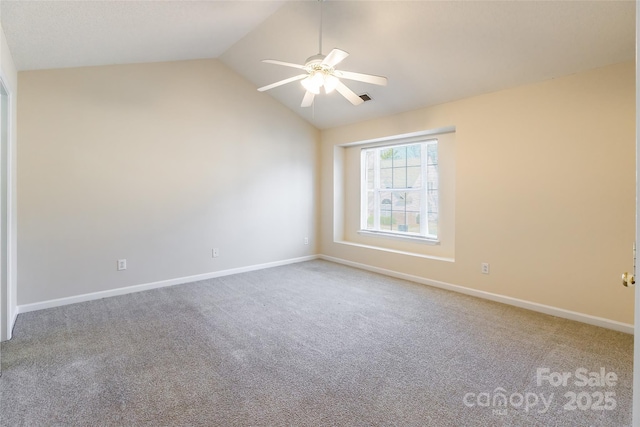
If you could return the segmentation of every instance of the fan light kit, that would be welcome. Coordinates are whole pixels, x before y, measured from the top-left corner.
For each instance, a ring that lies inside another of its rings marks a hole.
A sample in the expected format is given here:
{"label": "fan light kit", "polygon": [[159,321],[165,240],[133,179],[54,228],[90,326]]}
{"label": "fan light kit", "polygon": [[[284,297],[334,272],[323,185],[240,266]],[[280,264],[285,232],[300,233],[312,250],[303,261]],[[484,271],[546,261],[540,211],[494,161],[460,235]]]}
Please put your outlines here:
{"label": "fan light kit", "polygon": [[322,55],[322,6],[323,0],[318,0],[320,4],[320,17],[319,54],[310,57],[306,60],[304,65],[268,59],[263,62],[304,70],[305,73],[258,88],[260,92],[299,80],[306,91],[300,107],[308,107],[312,105],[316,95],[320,94],[320,90],[324,87],[325,93],[330,93],[336,90],[354,105],[358,105],[364,102],[363,99],[346,86],[340,79],[346,79],[384,86],[387,84],[387,77],[337,70],[334,67],[346,58],[349,54],[341,49],[335,48],[327,55]]}

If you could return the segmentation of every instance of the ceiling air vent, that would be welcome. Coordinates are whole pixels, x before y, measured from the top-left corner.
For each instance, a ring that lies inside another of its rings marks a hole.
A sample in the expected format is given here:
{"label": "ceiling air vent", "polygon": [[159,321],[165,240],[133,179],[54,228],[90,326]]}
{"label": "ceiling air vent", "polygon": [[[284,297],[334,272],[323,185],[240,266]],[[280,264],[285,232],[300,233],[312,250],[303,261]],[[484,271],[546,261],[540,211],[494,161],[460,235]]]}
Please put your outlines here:
{"label": "ceiling air vent", "polygon": [[373,100],[372,99],[369,94],[365,93],[358,96],[365,102]]}

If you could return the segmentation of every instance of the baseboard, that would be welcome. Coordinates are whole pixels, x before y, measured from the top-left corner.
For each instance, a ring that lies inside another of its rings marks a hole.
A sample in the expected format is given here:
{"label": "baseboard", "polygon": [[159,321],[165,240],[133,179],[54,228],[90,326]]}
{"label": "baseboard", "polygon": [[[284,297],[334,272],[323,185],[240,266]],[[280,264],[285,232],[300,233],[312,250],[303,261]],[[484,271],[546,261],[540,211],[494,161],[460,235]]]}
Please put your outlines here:
{"label": "baseboard", "polygon": [[501,295],[434,280],[386,269],[333,257],[325,255],[319,255],[319,258],[329,261],[389,276],[443,289],[510,305],[542,313],[609,329],[630,334],[634,334],[634,325],[615,321],[559,308]]}
{"label": "baseboard", "polygon": [[425,278],[395,271],[324,255],[313,255],[302,257],[255,265],[224,270],[143,284],[45,301],[17,306],[11,324],[15,324],[18,314],[77,303],[165,287],[172,286],[263,269],[313,260],[318,258],[337,263],[389,276],[489,300],[527,309],[538,312],[630,334],[634,334],[634,325],[615,321],[559,308],[501,295]]}
{"label": "baseboard", "polygon": [[291,264],[318,259],[318,254],[302,257],[248,266],[195,275],[154,282],[150,283],[136,285],[109,290],[44,301],[30,304],[20,305],[17,307],[16,318],[19,313],[23,313],[61,306],[105,298],[149,290],[166,287],[189,283],[236,274],[258,270]]}

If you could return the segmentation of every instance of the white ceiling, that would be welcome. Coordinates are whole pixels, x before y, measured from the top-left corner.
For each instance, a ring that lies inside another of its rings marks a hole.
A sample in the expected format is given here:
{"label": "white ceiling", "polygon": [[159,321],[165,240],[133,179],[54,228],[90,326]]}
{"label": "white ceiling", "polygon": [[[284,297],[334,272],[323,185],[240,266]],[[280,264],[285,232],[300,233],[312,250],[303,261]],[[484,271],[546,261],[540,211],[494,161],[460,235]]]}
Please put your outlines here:
{"label": "white ceiling", "polygon": [[[274,89],[263,95],[273,97],[321,129],[352,123],[573,73],[633,59],[635,51],[635,1],[506,1],[328,1],[324,3],[323,54],[336,46],[352,54],[337,67],[346,70],[388,76],[389,85],[382,87],[346,81],[357,94],[368,92],[374,100],[355,107],[336,93],[317,96],[313,108],[299,108],[304,90],[298,82]],[[318,53],[319,3],[314,1],[20,1],[0,0],[0,19],[17,68],[21,70],[207,58],[218,58],[258,87],[298,74],[298,70],[259,62],[266,58],[303,64],[307,57]]]}
{"label": "white ceiling", "polygon": [[77,1],[23,1],[0,0],[0,20],[16,65],[19,70],[28,70],[129,63],[152,62],[217,57],[258,25],[282,5],[283,1],[104,1],[81,0]]}

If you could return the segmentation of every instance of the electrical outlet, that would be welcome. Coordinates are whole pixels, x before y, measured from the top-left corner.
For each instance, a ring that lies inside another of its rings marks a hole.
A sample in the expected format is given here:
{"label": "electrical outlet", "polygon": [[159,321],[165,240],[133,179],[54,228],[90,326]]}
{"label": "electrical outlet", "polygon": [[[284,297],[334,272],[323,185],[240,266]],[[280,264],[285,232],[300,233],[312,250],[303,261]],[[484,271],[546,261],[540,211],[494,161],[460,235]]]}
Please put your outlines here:
{"label": "electrical outlet", "polygon": [[126,263],[127,263],[126,259],[119,259],[117,262],[117,270],[119,271],[126,270],[127,266]]}
{"label": "electrical outlet", "polygon": [[309,243],[309,239],[308,237],[304,237],[304,245],[308,245]]}
{"label": "electrical outlet", "polygon": [[481,272],[484,274],[489,274],[490,272],[490,264],[488,263],[481,263]]}
{"label": "electrical outlet", "polygon": [[213,248],[212,251],[212,257],[215,258],[219,257],[219,248]]}

